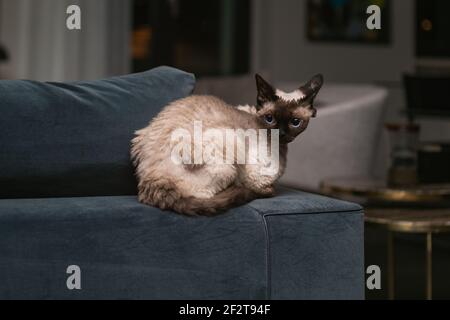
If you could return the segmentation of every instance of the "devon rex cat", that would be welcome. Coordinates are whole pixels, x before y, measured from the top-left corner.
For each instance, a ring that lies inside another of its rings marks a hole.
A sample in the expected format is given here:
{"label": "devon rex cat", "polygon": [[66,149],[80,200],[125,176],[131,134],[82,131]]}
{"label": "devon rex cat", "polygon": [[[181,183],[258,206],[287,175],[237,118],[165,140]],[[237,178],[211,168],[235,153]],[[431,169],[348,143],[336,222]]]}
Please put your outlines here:
{"label": "devon rex cat", "polygon": [[[257,198],[270,197],[274,194],[273,185],[284,172],[286,165],[287,145],[306,129],[311,118],[316,116],[316,110],[312,104],[323,84],[323,75],[317,75],[294,92],[286,93],[273,87],[260,76],[256,74],[257,94],[257,106],[232,106],[213,96],[199,96],[195,95],[170,103],[150,122],[149,126],[136,132],[136,136],[132,141],[131,155],[135,165],[138,182],[139,201],[146,204],[188,215],[214,215]],[[268,155],[268,150],[272,150],[270,160],[264,154]],[[262,170],[270,167],[275,170]],[[249,141],[256,137],[258,141]],[[226,146],[222,139],[227,139]]]}

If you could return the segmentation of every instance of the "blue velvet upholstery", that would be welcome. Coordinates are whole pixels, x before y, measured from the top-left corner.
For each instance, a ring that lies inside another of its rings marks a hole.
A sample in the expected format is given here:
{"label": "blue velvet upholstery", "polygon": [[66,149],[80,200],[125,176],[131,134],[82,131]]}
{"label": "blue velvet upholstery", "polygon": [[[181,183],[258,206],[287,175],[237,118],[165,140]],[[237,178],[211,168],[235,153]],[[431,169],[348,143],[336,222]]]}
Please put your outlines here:
{"label": "blue velvet upholstery", "polygon": [[[214,218],[190,218],[141,204],[136,200],[133,173],[129,158],[130,141],[134,131],[143,127],[167,102],[191,93],[194,83],[194,76],[169,68],[158,68],[145,73],[98,81],[67,84],[48,84],[26,81],[0,81],[0,199],[0,251],[0,299],[285,299],[364,299],[363,240],[362,210],[358,205],[287,189],[280,189],[274,198],[257,200]],[[66,286],[66,268],[77,264],[81,269],[81,290],[68,290]]]}
{"label": "blue velvet upholstery", "polygon": [[[132,299],[362,299],[364,295],[363,246],[363,225],[361,209],[358,205],[282,188],[276,198],[255,201],[216,218],[189,218],[140,204],[134,196],[7,200],[0,200],[0,299],[21,298],[93,299],[97,298]],[[82,289],[70,291],[66,287],[66,267],[77,264],[81,269]]]}
{"label": "blue velvet upholstery", "polygon": [[195,81],[193,75],[166,67],[161,67],[146,72],[96,81],[69,83],[44,83],[22,80],[4,80],[0,82],[0,198],[108,195],[136,194],[136,184],[129,154],[130,141],[135,130],[145,127],[151,118],[170,102],[188,95],[193,89]]}

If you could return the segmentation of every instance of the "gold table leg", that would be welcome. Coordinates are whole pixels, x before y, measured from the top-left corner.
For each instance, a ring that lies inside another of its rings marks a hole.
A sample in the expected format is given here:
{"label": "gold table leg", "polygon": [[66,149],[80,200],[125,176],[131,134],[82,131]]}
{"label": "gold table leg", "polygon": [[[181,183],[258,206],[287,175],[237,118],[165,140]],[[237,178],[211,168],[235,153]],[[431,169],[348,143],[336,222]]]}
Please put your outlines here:
{"label": "gold table leg", "polygon": [[432,278],[433,280],[432,273],[432,233],[428,231],[427,235],[427,239],[426,260],[426,274],[427,272],[426,279],[426,292],[427,300],[432,300]]}
{"label": "gold table leg", "polygon": [[395,261],[394,240],[394,235],[392,231],[388,231],[388,296],[389,300],[394,300],[395,298]]}

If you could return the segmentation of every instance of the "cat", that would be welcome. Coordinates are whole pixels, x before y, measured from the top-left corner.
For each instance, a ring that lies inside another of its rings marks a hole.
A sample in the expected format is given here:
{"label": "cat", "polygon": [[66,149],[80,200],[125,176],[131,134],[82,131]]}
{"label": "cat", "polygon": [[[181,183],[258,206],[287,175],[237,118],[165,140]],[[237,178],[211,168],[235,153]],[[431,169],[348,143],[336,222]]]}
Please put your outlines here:
{"label": "cat", "polygon": [[[259,198],[274,196],[274,183],[281,177],[285,170],[288,145],[308,127],[310,119],[316,117],[317,111],[314,107],[314,100],[323,84],[323,76],[319,74],[293,92],[287,93],[274,88],[258,74],[256,75],[257,101],[256,106],[231,106],[217,97],[194,95],[175,101],[164,108],[150,123],[146,128],[136,131],[136,135],[132,142],[131,157],[135,166],[138,183],[138,198],[141,203],[191,216],[212,216]],[[250,142],[247,136],[233,137],[233,142],[241,143],[245,150],[234,145],[225,147],[216,140],[201,139],[199,144],[192,143],[191,135],[205,134],[204,129],[212,129],[216,132],[254,130],[260,134],[268,130],[267,148],[277,147],[274,163],[248,161],[255,145]],[[234,161],[210,163],[206,161],[192,161],[196,153],[202,155],[202,148],[214,149],[213,154],[223,156],[229,151]],[[244,159],[250,163],[237,162],[233,151],[244,153]],[[261,170],[273,164],[276,166],[276,171],[269,174],[263,174]],[[179,138],[174,140],[174,132],[183,132],[189,139]],[[203,125],[199,130],[195,129],[195,123]]]}

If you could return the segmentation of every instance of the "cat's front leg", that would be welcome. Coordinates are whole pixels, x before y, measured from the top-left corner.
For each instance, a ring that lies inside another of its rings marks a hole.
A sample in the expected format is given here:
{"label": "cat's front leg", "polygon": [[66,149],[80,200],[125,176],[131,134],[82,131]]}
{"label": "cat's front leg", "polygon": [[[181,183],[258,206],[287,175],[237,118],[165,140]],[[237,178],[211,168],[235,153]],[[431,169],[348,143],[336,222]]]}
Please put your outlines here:
{"label": "cat's front leg", "polygon": [[274,190],[273,186],[274,182],[278,179],[278,175],[264,175],[261,170],[261,166],[257,165],[245,165],[240,167],[240,172],[239,176],[242,184],[247,188],[251,190],[257,194],[263,197],[270,197],[274,195]]}
{"label": "cat's front leg", "polygon": [[259,196],[263,198],[267,198],[274,197],[275,195],[275,188],[272,186],[270,186],[264,189],[261,189],[261,193],[258,194]]}

